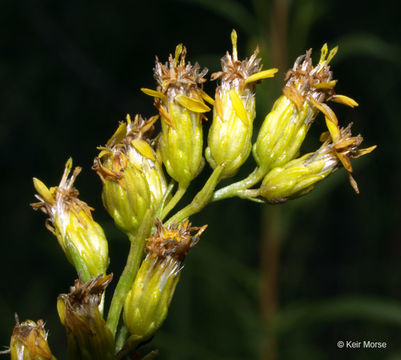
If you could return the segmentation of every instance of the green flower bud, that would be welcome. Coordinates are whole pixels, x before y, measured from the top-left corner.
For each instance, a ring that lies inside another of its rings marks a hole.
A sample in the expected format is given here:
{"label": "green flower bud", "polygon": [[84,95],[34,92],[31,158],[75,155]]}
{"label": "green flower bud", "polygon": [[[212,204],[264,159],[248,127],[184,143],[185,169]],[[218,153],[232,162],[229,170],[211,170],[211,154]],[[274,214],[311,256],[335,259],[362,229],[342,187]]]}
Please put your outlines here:
{"label": "green flower bud", "polygon": [[61,322],[66,330],[69,355],[71,359],[91,359],[108,360],[115,359],[114,354],[114,341],[113,336],[99,310],[105,289],[112,279],[112,275],[104,276],[100,275],[86,282],[81,282],[81,280],[76,280],[74,286],[70,287],[70,294],[62,294],[58,297],[57,308]]}
{"label": "green flower bud", "polygon": [[208,138],[208,146],[205,152],[206,158],[213,169],[220,165],[225,165],[222,175],[222,177],[228,177],[234,175],[238,169],[247,159],[251,150],[252,144],[253,123],[255,116],[255,82],[259,81],[264,78],[273,77],[278,69],[272,69],[261,71],[260,58],[257,58],[258,50],[257,48],[251,57],[242,61],[238,60],[237,51],[237,35],[234,29],[231,34],[233,49],[232,56],[228,53],[221,59],[222,71],[212,74],[211,79],[221,79],[221,83],[216,89],[213,113],[213,122],[209,131]]}
{"label": "green flower bud", "polygon": [[40,209],[50,217],[46,223],[46,227],[57,237],[59,243],[66,255],[68,260],[73,264],[78,272],[80,272],[83,279],[88,280],[92,277],[105,272],[109,263],[108,252],[108,243],[102,228],[98,223],[93,220],[91,213],[93,209],[84,202],[78,199],[79,192],[73,185],[76,178],[82,169],[78,167],[74,169],[73,174],[69,177],[72,167],[72,158],[67,161],[64,173],[59,186],[48,189],[44,183],[35,178],[33,180],[35,189],[39,193],[35,197],[41,201],[32,205],[35,210]]}
{"label": "green flower bud", "polygon": [[20,324],[17,317],[17,323],[13,330],[10,345],[10,350],[11,360],[54,360],[56,359],[52,354],[47,341],[47,333],[44,328],[44,324],[43,320],[38,320],[36,324],[33,320],[28,320]]}
{"label": "green flower bud", "polygon": [[[182,263],[189,249],[197,243],[206,226],[200,228],[194,227],[187,221],[176,226],[174,225],[164,226],[158,220],[156,234],[147,240],[146,249],[147,254],[142,263],[132,287],[125,300],[123,319],[131,335],[130,342],[139,343],[151,337],[164,321],[167,315],[168,309],[177,283],[179,279]],[[191,235],[191,231],[197,231],[196,235]]]}
{"label": "green flower bud", "polygon": [[327,57],[328,49],[326,43],[321,50],[321,57],[317,66],[312,66],[311,49],[305,55],[298,57],[292,69],[288,71],[285,78],[286,83],[283,89],[283,95],[275,102],[271,111],[265,118],[253,148],[254,157],[260,167],[267,171],[272,168],[281,166],[296,157],[310,127],[320,110],[325,107],[324,100],[332,100],[343,103],[352,107],[358,105],[354,100],[342,95],[335,95],[334,88],[337,80],[332,80],[332,73],[328,65],[337,51],[337,47],[331,50]]}
{"label": "green flower bud", "polygon": [[207,81],[203,78],[208,69],[199,72],[200,68],[198,62],[193,65],[185,62],[186,48],[179,44],[176,49],[175,58],[170,54],[168,63],[164,64],[160,63],[157,58],[154,70],[154,76],[157,82],[157,90],[141,89],[145,94],[155,97],[155,106],[159,110],[162,121],[162,131],[158,142],[161,157],[169,175],[180,184],[182,188],[187,188],[189,184],[201,171],[204,162],[202,157],[203,141],[202,118],[206,118],[204,113],[211,109],[204,103],[203,98],[208,98],[198,86]]}
{"label": "green flower bud", "polygon": [[[281,167],[277,167],[271,170],[265,177],[258,193],[271,203],[281,203],[291,199],[299,197],[308,193],[314,188],[316,184],[324,179],[343,165],[347,171],[352,186],[357,193],[359,193],[357,185],[351,174],[352,172],[352,167],[349,159],[359,157],[372,151],[377,147],[375,146],[359,150],[357,149],[363,140],[361,134],[354,137],[351,136],[351,124],[347,127],[342,129],[338,129],[338,135],[336,139],[332,141],[327,139],[320,148],[316,152],[307,154],[297,159],[291,161]],[[328,134],[324,133],[321,138],[327,138]]]}
{"label": "green flower bud", "polygon": [[99,175],[103,183],[102,199],[105,207],[114,220],[117,226],[126,232],[131,234],[135,233],[148,209],[156,210],[160,203],[166,188],[166,183],[161,164],[149,142],[148,138],[153,127],[153,123],[157,120],[157,116],[145,121],[141,116],[137,115],[133,123],[127,114],[127,122],[121,124],[113,136],[107,143],[105,147],[100,147],[101,152],[94,162],[93,168]]}

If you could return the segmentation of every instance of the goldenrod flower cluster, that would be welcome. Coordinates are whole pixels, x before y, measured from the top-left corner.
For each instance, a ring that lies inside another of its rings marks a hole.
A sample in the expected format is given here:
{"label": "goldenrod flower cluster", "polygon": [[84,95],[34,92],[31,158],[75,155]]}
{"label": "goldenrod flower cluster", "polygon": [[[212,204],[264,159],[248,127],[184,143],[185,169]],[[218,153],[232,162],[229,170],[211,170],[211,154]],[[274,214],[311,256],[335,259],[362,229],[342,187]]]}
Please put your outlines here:
{"label": "goldenrod flower cluster", "polygon": [[[212,74],[210,79],[217,82],[214,99],[203,90],[208,70],[186,61],[187,49],[180,43],[164,64],[157,57],[154,69],[155,89],[141,88],[142,92],[152,97],[158,113],[147,119],[137,114],[133,119],[128,115],[105,145],[100,147],[93,166],[103,185],[102,198],[104,206],[116,224],[130,239],[130,248],[126,264],[113,295],[107,318],[103,317],[105,290],[112,277],[106,273],[109,261],[107,240],[102,228],[92,217],[92,208],[78,198],[79,192],[73,185],[81,168],[72,169],[72,160],[68,159],[60,184],[50,188],[34,177],[34,184],[39,202],[32,204],[35,210],[40,210],[50,216],[45,225],[56,237],[67,258],[77,270],[78,277],[69,294],[60,295],[57,305],[60,319],[66,330],[70,356],[75,359],[123,359],[125,355],[140,359],[138,348],[153,336],[165,319],[188,252],[197,242],[207,226],[193,227],[188,219],[211,202],[235,196],[259,202],[280,203],[307,194],[322,180],[341,167],[347,171],[352,187],[359,193],[350,160],[371,152],[376,146],[358,149],[363,139],[361,135],[352,136],[351,125],[344,126],[326,102],[333,101],[353,107],[358,105],[352,98],[335,93],[336,81],[329,65],[337,51],[337,47],[329,51],[327,45],[323,45],[317,66],[312,63],[312,49],[296,59],[293,67],[287,72],[281,96],[276,101],[255,135],[253,126],[256,115],[256,85],[263,80],[275,76],[277,68],[264,70],[256,48],[251,57],[240,60],[237,48],[237,32],[231,33],[232,51],[221,58],[221,70]],[[10,348],[12,359],[53,359],[42,324],[28,321],[15,327]],[[320,113],[324,116],[327,129],[321,136],[322,145],[314,152],[300,156],[300,150],[310,128]],[[191,202],[171,216],[167,217],[181,201],[187,189],[205,166],[204,155],[211,169],[210,177]],[[220,180],[234,176],[253,151],[256,169],[244,179],[216,190]],[[208,117],[211,122],[205,147],[203,128]]]}

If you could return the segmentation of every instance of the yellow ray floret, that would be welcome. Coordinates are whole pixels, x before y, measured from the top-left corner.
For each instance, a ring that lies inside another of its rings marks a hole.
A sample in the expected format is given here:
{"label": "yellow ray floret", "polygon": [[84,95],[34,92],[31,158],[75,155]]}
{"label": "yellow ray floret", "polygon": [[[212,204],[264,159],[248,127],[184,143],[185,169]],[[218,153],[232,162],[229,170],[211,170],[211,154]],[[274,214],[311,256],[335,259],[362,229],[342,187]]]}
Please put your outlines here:
{"label": "yellow ray floret", "polygon": [[163,101],[166,101],[166,97],[162,92],[154,90],[147,88],[141,88],[140,90],[147,95],[154,97],[159,98]]}
{"label": "yellow ray floret", "polygon": [[337,82],[337,80],[331,80],[331,81],[324,83],[318,83],[313,85],[314,88],[319,89],[333,89],[335,86]]}
{"label": "yellow ray floret", "polygon": [[210,109],[203,101],[181,94],[180,94],[175,97],[175,101],[182,106],[186,108],[191,111],[198,113],[202,113],[210,111]]}
{"label": "yellow ray floret", "polygon": [[229,93],[230,98],[232,102],[233,107],[237,115],[246,126],[249,122],[247,112],[245,108],[241,99],[238,94],[235,90],[230,90]]}
{"label": "yellow ray floret", "polygon": [[216,104],[215,103],[214,99],[207,94],[206,92],[201,89],[200,88],[200,93],[203,99],[207,102],[212,105]]}
{"label": "yellow ray floret", "polygon": [[264,70],[253,74],[246,79],[245,81],[245,85],[249,83],[255,82],[261,80],[274,77],[278,70],[277,68],[273,68],[265,70]]}
{"label": "yellow ray floret", "polygon": [[353,99],[347,96],[343,95],[336,95],[338,94],[334,95],[329,99],[335,102],[343,104],[348,106],[352,108],[360,105]]}
{"label": "yellow ray floret", "polygon": [[144,140],[140,139],[133,139],[131,142],[131,143],[136,150],[142,155],[147,158],[153,161],[156,161],[155,155],[153,150],[149,144],[149,143]]}

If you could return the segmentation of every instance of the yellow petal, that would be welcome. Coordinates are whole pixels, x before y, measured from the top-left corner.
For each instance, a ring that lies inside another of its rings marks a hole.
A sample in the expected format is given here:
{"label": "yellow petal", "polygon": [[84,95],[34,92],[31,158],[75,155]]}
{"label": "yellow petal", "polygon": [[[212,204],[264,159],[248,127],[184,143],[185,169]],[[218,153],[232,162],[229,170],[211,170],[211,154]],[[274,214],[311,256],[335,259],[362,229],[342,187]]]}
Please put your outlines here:
{"label": "yellow petal", "polygon": [[146,88],[141,88],[140,90],[147,95],[154,97],[159,98],[164,102],[166,101],[166,97],[162,92]]}
{"label": "yellow petal", "polygon": [[325,116],[327,118],[331,121],[336,125],[338,125],[338,120],[333,110],[327,105],[323,103],[320,103],[311,97],[309,98],[308,98],[314,106],[316,106]]}
{"label": "yellow petal", "polygon": [[373,145],[375,146],[367,147],[369,148],[360,149],[357,151],[357,155],[356,155],[352,157],[357,158],[367,154],[371,152],[377,148],[377,145]]}
{"label": "yellow petal", "polygon": [[201,95],[204,100],[210,104],[213,105],[215,104],[215,102],[206,92],[201,89],[200,92]]}
{"label": "yellow petal", "polygon": [[335,102],[343,104],[348,106],[352,108],[359,105],[355,100],[347,96],[343,95],[336,95],[338,94],[334,95],[329,99]]}
{"label": "yellow petal", "polygon": [[314,88],[319,89],[330,89],[334,88],[337,82],[337,80],[333,80],[325,83],[318,83],[313,85]]}
{"label": "yellow petal", "polygon": [[175,101],[182,106],[186,108],[191,111],[198,113],[203,113],[209,111],[210,111],[210,109],[203,101],[181,94],[180,94],[175,97]]}
{"label": "yellow petal", "polygon": [[117,129],[110,139],[107,141],[106,146],[107,147],[120,143],[122,140],[126,135],[126,123],[122,122]]}
{"label": "yellow petal", "polygon": [[274,77],[274,76],[278,71],[278,69],[276,68],[271,68],[271,69],[260,71],[251,75],[245,80],[245,84],[268,78]]}
{"label": "yellow petal", "polygon": [[334,124],[338,125],[338,120],[333,110],[327,105],[323,103],[324,104],[321,104],[324,110],[323,112],[325,116],[329,118]]}
{"label": "yellow petal", "polygon": [[246,126],[249,122],[247,113],[242,101],[239,96],[237,92],[235,90],[231,90],[230,89],[229,94],[234,110],[237,115]]}
{"label": "yellow petal", "polygon": [[135,139],[131,141],[131,142],[134,147],[140,154],[149,159],[153,161],[157,161],[156,160],[153,149],[151,147],[145,140],[139,139]]}
{"label": "yellow petal", "polygon": [[325,119],[326,125],[328,129],[333,142],[335,142],[339,139],[340,135],[340,132],[337,125],[335,124],[326,116]]}
{"label": "yellow petal", "polygon": [[158,119],[159,117],[159,115],[155,115],[151,117],[141,129],[141,133],[144,134],[149,130]]}
{"label": "yellow petal", "polygon": [[47,203],[51,204],[55,204],[55,200],[51,192],[46,186],[43,182],[36,178],[33,178],[33,182],[35,189],[38,193],[41,198]]}
{"label": "yellow petal", "polygon": [[224,121],[224,113],[222,107],[222,103],[220,95],[216,92],[215,103],[215,109],[218,116],[221,120],[222,121]]}

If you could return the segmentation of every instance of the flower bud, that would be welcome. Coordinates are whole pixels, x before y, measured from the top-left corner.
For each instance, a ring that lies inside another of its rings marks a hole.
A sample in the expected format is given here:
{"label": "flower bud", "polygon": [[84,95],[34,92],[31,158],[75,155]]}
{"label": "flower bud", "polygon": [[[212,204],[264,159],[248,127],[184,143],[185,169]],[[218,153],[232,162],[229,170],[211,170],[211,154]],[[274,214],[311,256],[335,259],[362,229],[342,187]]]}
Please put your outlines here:
{"label": "flower bud", "polygon": [[28,320],[22,323],[17,322],[17,323],[13,330],[10,345],[10,350],[11,360],[55,360],[55,358],[52,354],[47,341],[47,333],[44,328],[44,324],[43,320],[38,320],[36,324],[33,320]]}
{"label": "flower bud", "polygon": [[200,67],[198,63],[193,64],[185,62],[186,48],[179,44],[176,49],[175,58],[170,54],[168,62],[163,65],[157,58],[154,70],[154,76],[157,82],[157,90],[141,88],[144,93],[155,97],[155,106],[159,111],[162,121],[162,131],[158,144],[162,159],[169,175],[180,184],[182,188],[187,188],[189,184],[199,173],[203,166],[202,150],[203,146],[203,133],[201,120],[205,117],[204,113],[211,109],[204,103],[203,97],[208,98],[198,86],[203,84],[206,80],[202,77],[206,74],[207,68],[200,72]]}
{"label": "flower bud", "polygon": [[221,60],[222,71],[212,74],[211,80],[221,79],[221,83],[216,89],[214,106],[213,111],[213,122],[209,131],[208,138],[208,146],[205,153],[207,160],[213,169],[220,165],[225,165],[222,175],[222,177],[228,177],[234,175],[237,170],[247,159],[251,150],[252,144],[253,123],[255,116],[255,83],[265,78],[272,77],[279,70],[273,69],[261,71],[262,67],[260,64],[261,59],[257,58],[258,50],[257,48],[251,57],[242,61],[238,60],[237,49],[237,35],[234,29],[231,35],[233,50],[232,55],[228,53]]}
{"label": "flower bud", "polygon": [[132,123],[128,114],[127,122],[121,124],[113,136],[107,143],[105,147],[98,147],[102,151],[94,161],[93,169],[97,172],[103,183],[102,199],[105,207],[114,220],[117,226],[126,232],[132,234],[136,232],[148,208],[155,210],[159,206],[166,188],[166,183],[161,164],[149,142],[150,133],[153,128],[153,123],[157,120],[157,116],[145,121],[141,116],[137,115]]}
{"label": "flower bud", "polygon": [[70,294],[62,294],[58,297],[57,308],[61,322],[66,329],[68,345],[68,351],[71,359],[96,359],[103,360],[114,359],[114,341],[113,336],[101,314],[99,309],[105,289],[112,279],[112,275],[104,276],[100,275],[86,282],[81,282],[81,280],[76,280],[74,286],[70,287]]}
{"label": "flower bud", "polygon": [[[177,226],[173,225],[164,226],[158,219],[156,224],[157,228],[155,235],[147,240],[146,249],[146,256],[142,263],[132,287],[125,300],[123,319],[131,335],[130,341],[139,343],[151,337],[157,329],[161,326],[167,315],[168,310],[182,267],[182,263],[189,249],[195,245],[198,241],[200,236],[206,228],[206,225],[200,228],[196,227],[192,227],[188,221],[181,223]],[[197,231],[196,235],[191,235],[191,231]]]}
{"label": "flower bud", "polygon": [[337,101],[352,107],[359,105],[349,97],[334,94],[336,80],[332,80],[332,73],[328,65],[337,51],[337,47],[331,50],[327,57],[328,49],[326,43],[321,50],[321,57],[317,66],[312,66],[311,49],[305,55],[298,57],[292,69],[288,71],[285,78],[286,83],[283,89],[283,95],[275,102],[271,111],[265,118],[253,148],[253,154],[259,166],[267,172],[269,169],[282,166],[297,155],[301,146],[310,127],[320,110],[327,106],[323,101],[328,100]]}
{"label": "flower bud", "polygon": [[[347,171],[352,186],[357,193],[359,193],[357,185],[351,174],[352,172],[352,167],[349,159],[359,157],[374,150],[376,146],[358,150],[358,147],[363,140],[361,134],[354,137],[351,136],[351,124],[345,128],[339,129],[337,138],[334,141],[326,140],[320,148],[316,152],[307,154],[297,159],[291,161],[281,167],[277,167],[271,170],[265,177],[258,193],[271,203],[281,203],[293,198],[299,197],[308,193],[314,188],[316,184],[324,179],[343,165]],[[321,138],[326,138],[328,133],[324,133]]]}
{"label": "flower bud", "polygon": [[67,161],[61,181],[58,187],[47,188],[45,184],[36,178],[33,179],[35,189],[39,194],[35,196],[41,202],[31,204],[35,210],[39,209],[48,215],[49,219],[46,222],[46,226],[57,238],[59,243],[66,255],[68,259],[85,280],[89,280],[89,278],[105,272],[109,263],[108,252],[108,243],[102,228],[98,223],[93,220],[91,213],[93,209],[84,202],[78,199],[79,192],[73,185],[76,178],[81,171],[81,167],[76,167],[69,178],[72,167],[72,158]]}

